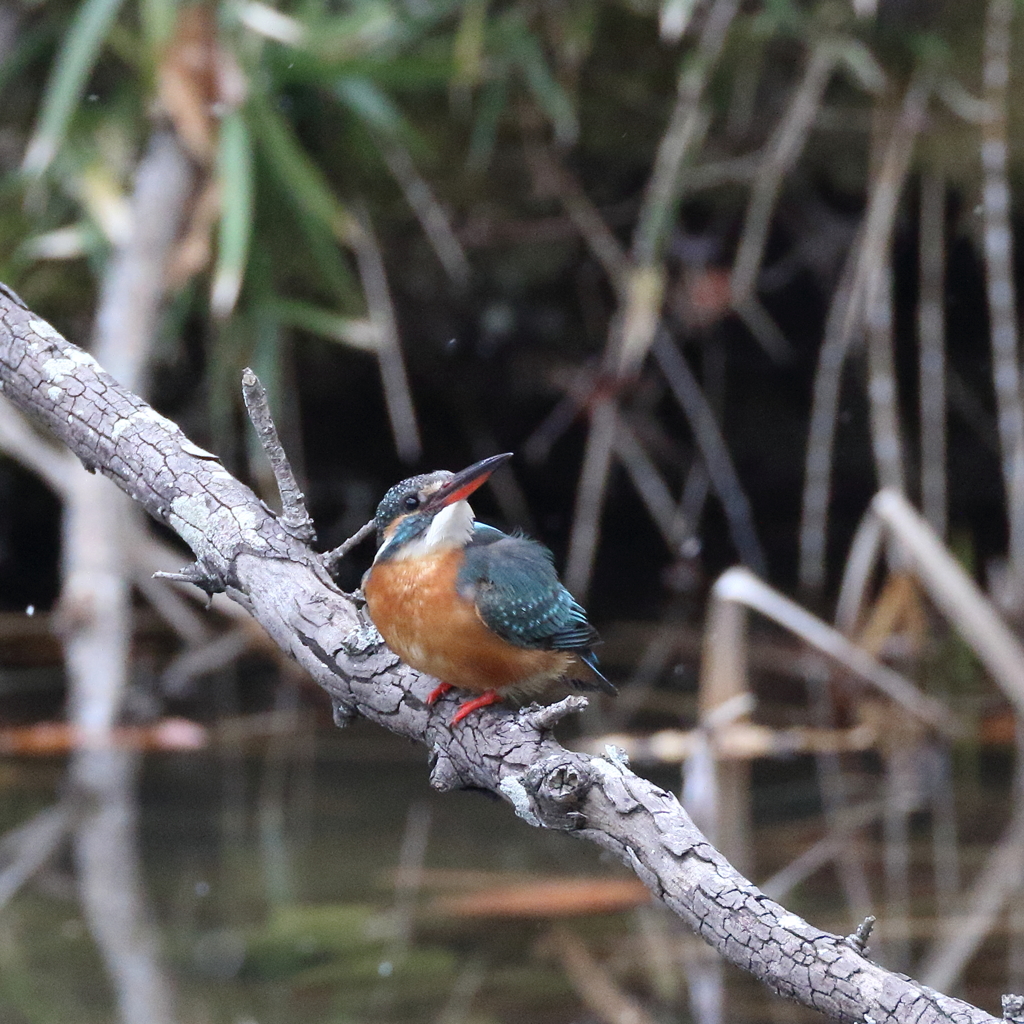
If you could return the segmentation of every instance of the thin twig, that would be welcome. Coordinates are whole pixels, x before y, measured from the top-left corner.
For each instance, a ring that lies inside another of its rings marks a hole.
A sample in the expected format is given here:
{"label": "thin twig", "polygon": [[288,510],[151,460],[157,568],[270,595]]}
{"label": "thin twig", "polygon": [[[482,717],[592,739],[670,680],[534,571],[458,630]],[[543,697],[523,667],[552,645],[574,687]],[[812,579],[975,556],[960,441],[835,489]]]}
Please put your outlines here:
{"label": "thin twig", "polygon": [[351,550],[368,537],[375,531],[375,520],[371,519],[366,523],[354,534],[337,547],[321,556],[322,563],[329,573],[336,569],[338,564]]}
{"label": "thin twig", "polygon": [[625,418],[620,414],[615,442],[616,454],[629,475],[638,494],[670,550],[676,552],[686,526],[679,516],[677,504],[657,467],[642,443]]}
{"label": "thin twig", "polygon": [[472,1003],[487,978],[487,962],[479,951],[466,962],[453,982],[444,1006],[436,1019],[436,1024],[466,1024],[471,1019],[469,1011]]}
{"label": "thin twig", "polygon": [[886,253],[881,274],[881,283],[875,294],[875,300],[871,308],[866,310],[869,422],[878,488],[886,487],[905,492],[905,482],[899,424],[900,420],[894,352],[892,262]]}
{"label": "thin twig", "polygon": [[77,461],[64,450],[59,449],[35,431],[23,413],[0,394],[0,450],[25,468],[35,473],[60,497],[65,497],[69,487],[69,477],[77,471]]}
{"label": "thin twig", "polygon": [[784,177],[799,158],[819,110],[821,100],[838,58],[837,47],[831,39],[823,39],[814,46],[800,82],[794,92],[767,145],[765,156],[760,160],[748,203],[742,233],[732,271],[731,287],[734,298],[742,298],[754,292],[763,257],[771,218]]}
{"label": "thin twig", "polygon": [[784,900],[795,887],[831,862],[839,860],[849,848],[857,833],[881,817],[885,807],[881,801],[873,801],[853,807],[839,810],[830,818],[828,834],[801,853],[791,862],[760,884],[760,888],[773,899]]}
{"label": "thin twig", "polygon": [[777,362],[784,362],[793,357],[793,350],[788,340],[767,308],[756,294],[750,293],[746,297],[732,301],[733,310],[747,328],[754,339],[771,358]]}
{"label": "thin twig", "polygon": [[883,523],[870,507],[860,521],[849,548],[836,606],[834,620],[837,629],[849,637],[853,636],[860,621],[869,587],[883,540]]}
{"label": "thin twig", "polygon": [[652,173],[648,183],[631,251],[635,266],[651,266],[660,261],[665,241],[671,228],[679,198],[682,170],[702,135],[706,123],[702,107],[703,94],[721,53],[727,33],[739,7],[739,0],[715,0],[708,12],[694,53],[688,56],[679,78],[675,105],[667,128],[659,144]]}
{"label": "thin twig", "polygon": [[1000,841],[989,854],[985,864],[961,900],[962,913],[945,916],[940,925],[940,932],[923,958],[919,971],[926,986],[948,988],[954,984],[985,938],[991,931],[1007,902],[1019,889],[1024,878],[1024,777],[1024,751],[1019,736],[1020,725],[1018,721],[1017,764],[1013,798],[1008,802],[1013,814]]}
{"label": "thin twig", "polygon": [[578,231],[616,289],[621,290],[624,285],[629,263],[625,250],[608,226],[606,220],[584,191],[579,182],[557,158],[549,146],[537,137],[537,132],[530,130],[532,126],[524,124],[525,153],[533,174],[535,192],[556,195]]}
{"label": "thin twig", "polygon": [[681,354],[666,332],[661,331],[655,341],[652,353],[692,429],[713,486],[723,506],[730,528],[730,534],[742,561],[759,574],[765,574],[767,563],[754,525],[752,511],[717,422],[697,382]]}
{"label": "thin twig", "polygon": [[29,821],[3,836],[0,842],[0,910],[4,908],[23,885],[37,873],[48,861],[70,830],[74,822],[70,807],[66,801],[41,811]]}
{"label": "thin twig", "polygon": [[876,917],[869,915],[863,919],[854,932],[847,936],[845,940],[852,948],[865,955],[869,952],[868,943],[873,927],[876,922]]}
{"label": "thin twig", "polygon": [[377,134],[377,143],[391,173],[402,190],[407,202],[420,223],[426,237],[452,282],[460,288],[468,287],[470,275],[470,266],[462,245],[453,231],[447,214],[426,181],[417,169],[407,149],[394,138]]}
{"label": "thin twig", "polygon": [[304,495],[299,487],[287,456],[284,450],[271,414],[267,392],[254,372],[247,366],[242,373],[242,391],[248,414],[272,469],[281,499],[282,509],[280,520],[283,527],[297,539],[310,543],[315,539],[315,527],[306,507]]}
{"label": "thin twig", "polygon": [[991,338],[993,378],[996,398],[1006,513],[1009,529],[1008,545],[1009,565],[1018,603],[1024,601],[1024,405],[1022,401],[1012,233],[1010,218],[1011,197],[1008,176],[1008,83],[1011,69],[1010,52],[1014,0],[989,0],[985,19],[983,79],[988,115],[982,126],[982,210],[987,293]]}
{"label": "thin twig", "polygon": [[735,183],[744,184],[754,180],[760,169],[762,156],[759,150],[755,153],[698,164],[689,169],[684,183],[686,196],[700,191],[716,189],[723,185]]}
{"label": "thin twig", "polygon": [[[824,820],[830,837],[842,831],[842,824],[850,810],[849,806],[851,785],[839,753],[821,751],[815,755],[815,766]],[[836,851],[835,868],[851,916],[862,918],[869,916],[873,908],[871,888],[863,858],[849,841],[844,841]],[[810,720],[817,727],[834,727],[837,720],[836,696],[831,687],[831,675],[827,665],[819,658],[807,653],[799,660],[807,690]],[[872,741],[873,746],[877,744],[877,735]]]}
{"label": "thin twig", "polygon": [[583,405],[572,395],[567,395],[556,403],[523,444],[521,450],[527,463],[537,465],[546,461],[554,444],[562,437],[580,415]]}
{"label": "thin twig", "polygon": [[206,617],[198,614],[185,596],[165,581],[154,578],[152,574],[139,569],[131,558],[132,581],[159,616],[177,635],[182,641],[191,647],[211,641],[213,634]]}
{"label": "thin twig", "polygon": [[851,252],[832,302],[815,377],[810,430],[807,449],[800,534],[799,577],[801,588],[810,593],[820,593],[825,581],[825,551],[833,449],[842,366],[865,309],[873,308],[882,280],[882,274],[899,200],[909,169],[916,138],[923,125],[931,86],[931,74],[919,72],[908,86],[899,115],[894,124],[879,172],[870,194],[859,243]]}
{"label": "thin twig", "polygon": [[710,491],[710,476],[706,466],[702,459],[696,458],[687,473],[680,498],[678,517],[686,527],[688,541],[696,540],[696,534]]}
{"label": "thin twig", "polygon": [[[166,566],[180,565],[184,558],[183,554],[148,532],[142,531],[131,540],[130,555],[134,573],[144,572],[159,578],[175,575],[164,571]],[[247,613],[223,594],[209,595],[197,589],[192,580],[178,581],[172,584],[180,594],[196,602],[202,602],[230,620],[237,622],[248,621],[249,617]]]}
{"label": "thin twig", "polygon": [[612,461],[618,422],[617,403],[610,397],[597,403],[591,414],[588,438],[578,485],[565,573],[566,583],[570,590],[582,599],[585,595],[590,582],[600,529],[600,520],[603,511],[607,481]]}
{"label": "thin twig", "polygon": [[[872,301],[864,309],[867,346],[867,385],[870,433],[878,489],[887,488],[905,492],[897,385],[894,354],[893,299],[893,273],[890,246],[886,245]],[[876,103],[873,113],[869,164],[874,168],[884,159],[886,132],[892,120],[890,105],[883,98]]]}
{"label": "thin twig", "polygon": [[925,768],[929,785],[929,800],[932,822],[932,841],[936,913],[945,912],[960,892],[960,856],[957,838],[956,793],[952,773],[952,753],[948,746],[936,743],[930,745],[925,752],[930,762]]}
{"label": "thin twig", "polygon": [[576,934],[562,927],[554,927],[546,937],[545,944],[556,956],[562,967],[570,984],[591,1012],[604,1024],[653,1024],[653,1019],[636,999],[622,990]]}
{"label": "thin twig", "polygon": [[[757,279],[762,263],[772,215],[784,177],[799,158],[819,110],[822,97],[839,57],[838,47],[832,39],[824,39],[814,47],[803,76],[773,134],[754,180],[730,281],[731,299],[738,312],[745,312],[755,326],[760,322],[753,318],[750,302],[756,299]],[[760,342],[772,336],[761,329],[755,335]],[[785,353],[770,351],[774,358]],[[781,335],[776,325],[775,333]]]}
{"label": "thin twig", "polygon": [[401,348],[396,316],[389,289],[383,258],[368,215],[364,209],[356,209],[360,229],[353,232],[351,240],[370,317],[377,327],[379,339],[377,353],[384,391],[385,400],[398,454],[406,462],[414,462],[422,452],[418,425]]}
{"label": "thin twig", "polygon": [[[630,478],[639,496],[670,550],[675,552],[685,527],[685,521],[681,519],[677,505],[660,472],[638,436],[621,414],[617,418],[614,450]],[[589,387],[578,376],[566,382],[570,392],[567,399],[572,408],[584,408],[593,390],[593,383]]]}
{"label": "thin twig", "polygon": [[973,433],[979,442],[990,452],[998,457],[999,451],[999,438],[996,420],[984,403],[952,365],[948,365],[946,369],[949,407]]}
{"label": "thin twig", "polygon": [[916,783],[917,775],[915,762],[920,744],[920,736],[897,745],[884,753],[885,769],[883,831],[883,873],[885,885],[885,918],[887,930],[884,936],[884,959],[896,970],[905,970],[909,967],[910,949],[909,939],[910,911],[910,814],[921,802]]}
{"label": "thin twig", "polygon": [[921,497],[924,516],[940,538],[945,538],[947,523],[946,446],[945,290],[945,179],[941,170],[933,168],[922,174],[919,225],[919,293],[917,321],[919,345],[919,404],[921,459]]}
{"label": "thin twig", "polygon": [[[408,807],[395,878],[395,899],[389,915],[389,940],[382,959],[393,968],[401,968],[410,951],[414,938],[416,904],[421,890],[432,816],[430,804],[424,799],[411,801]],[[394,986],[386,981],[382,979],[371,995],[370,1006],[371,1015],[379,1017],[390,1005],[394,997]]]}

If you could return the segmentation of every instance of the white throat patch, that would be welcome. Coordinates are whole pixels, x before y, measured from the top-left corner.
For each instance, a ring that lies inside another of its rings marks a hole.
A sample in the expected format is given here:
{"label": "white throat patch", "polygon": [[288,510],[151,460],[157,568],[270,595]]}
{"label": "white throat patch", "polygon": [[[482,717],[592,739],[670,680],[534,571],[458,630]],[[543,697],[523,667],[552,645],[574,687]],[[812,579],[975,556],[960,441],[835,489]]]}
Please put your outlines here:
{"label": "white throat patch", "polygon": [[[471,537],[475,518],[472,508],[466,500],[460,500],[444,508],[436,514],[424,534],[407,543],[399,550],[388,556],[396,561],[425,556],[446,548],[464,547]],[[377,554],[375,561],[380,559],[391,546],[390,541],[383,545]]]}

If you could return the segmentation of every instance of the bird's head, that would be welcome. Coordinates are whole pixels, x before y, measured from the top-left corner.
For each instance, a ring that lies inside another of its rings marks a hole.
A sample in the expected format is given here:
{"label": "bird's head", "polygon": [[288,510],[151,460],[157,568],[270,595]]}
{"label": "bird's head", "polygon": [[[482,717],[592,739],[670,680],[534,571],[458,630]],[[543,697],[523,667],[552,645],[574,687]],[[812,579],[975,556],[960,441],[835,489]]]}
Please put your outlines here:
{"label": "bird's head", "polygon": [[512,453],[503,453],[478,462],[456,474],[443,470],[411,477],[393,486],[386,494],[377,508],[375,522],[379,547],[375,561],[420,557],[446,547],[460,547],[466,545],[472,535],[474,516],[467,499],[497,468],[511,457]]}

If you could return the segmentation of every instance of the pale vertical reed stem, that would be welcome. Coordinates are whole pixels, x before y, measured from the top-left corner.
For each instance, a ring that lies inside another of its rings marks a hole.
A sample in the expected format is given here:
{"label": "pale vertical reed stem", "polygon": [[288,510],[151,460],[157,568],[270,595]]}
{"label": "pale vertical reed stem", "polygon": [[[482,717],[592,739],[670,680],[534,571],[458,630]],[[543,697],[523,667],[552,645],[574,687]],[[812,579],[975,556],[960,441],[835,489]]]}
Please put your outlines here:
{"label": "pale vertical reed stem", "polygon": [[868,390],[871,434],[878,486],[905,492],[905,484],[899,424],[898,396],[893,348],[893,285],[891,260],[887,254],[880,272],[881,281],[872,308],[866,311],[867,337]]}
{"label": "pale vertical reed stem", "polygon": [[923,175],[921,185],[919,240],[919,298],[917,316],[919,347],[919,399],[921,474],[921,499],[924,516],[940,538],[945,538],[947,526],[945,313],[944,297],[945,283],[945,178],[940,170],[930,169]]}
{"label": "pale vertical reed stem", "polygon": [[[675,107],[659,145],[635,231],[628,262],[617,285],[621,302],[610,329],[604,359],[606,369],[622,381],[636,374],[647,356],[660,322],[664,285],[663,252],[677,212],[684,167],[702,139],[708,122],[702,99],[739,6],[739,0],[713,0],[696,46],[679,76]],[[616,440],[617,396],[601,397],[594,405],[577,495],[565,575],[569,588],[582,597],[589,586],[600,530],[600,522]]]}
{"label": "pale vertical reed stem", "polygon": [[807,452],[800,533],[799,578],[801,589],[810,594],[820,593],[825,583],[825,557],[829,500],[831,492],[832,456],[842,370],[847,352],[863,320],[864,311],[872,308],[882,281],[882,270],[891,240],[894,221],[917,136],[923,124],[932,85],[931,76],[918,73],[908,87],[887,144],[876,181],[871,189],[858,247],[851,253],[830,309],[815,379]]}
{"label": "pale vertical reed stem", "polygon": [[1013,0],[989,0],[985,22],[983,77],[986,116],[982,126],[982,160],[983,182],[982,200],[983,238],[992,352],[992,364],[1009,535],[1008,553],[1010,571],[1017,599],[1024,597],[1024,407],[1022,403],[1018,343],[1008,171],[1008,93]]}

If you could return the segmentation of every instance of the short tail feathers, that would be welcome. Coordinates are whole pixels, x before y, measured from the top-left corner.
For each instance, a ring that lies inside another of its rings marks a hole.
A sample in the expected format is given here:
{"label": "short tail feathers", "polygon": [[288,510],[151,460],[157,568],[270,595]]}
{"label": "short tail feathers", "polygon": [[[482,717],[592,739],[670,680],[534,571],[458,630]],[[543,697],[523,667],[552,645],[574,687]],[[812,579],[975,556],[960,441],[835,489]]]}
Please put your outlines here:
{"label": "short tail feathers", "polygon": [[591,671],[595,678],[590,680],[582,680],[574,679],[573,683],[580,689],[597,690],[613,695],[617,695],[618,691],[616,686],[609,681],[602,673],[598,667],[598,662],[595,654],[590,650],[575,652],[577,656]]}

